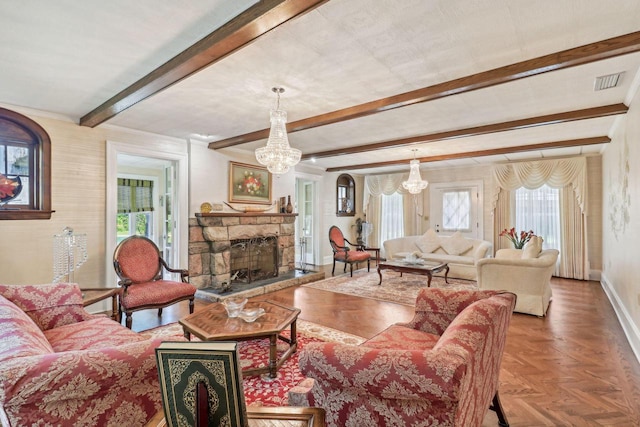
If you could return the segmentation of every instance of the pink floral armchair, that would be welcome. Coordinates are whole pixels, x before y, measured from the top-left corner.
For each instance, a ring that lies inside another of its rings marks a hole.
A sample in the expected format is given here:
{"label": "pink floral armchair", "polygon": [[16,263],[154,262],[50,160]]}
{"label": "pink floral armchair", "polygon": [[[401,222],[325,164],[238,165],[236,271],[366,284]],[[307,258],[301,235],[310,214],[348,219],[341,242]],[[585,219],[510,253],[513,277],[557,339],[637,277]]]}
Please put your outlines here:
{"label": "pink floral armchair", "polygon": [[136,333],[105,316],[92,315],[83,309],[81,292],[76,284],[61,283],[44,285],[0,285],[0,426],[105,426],[109,425],[144,426],[161,408],[160,390],[155,359],[155,349],[162,340],[149,338]]}
{"label": "pink floral armchair", "polygon": [[314,380],[306,380],[308,389],[298,387],[289,394],[289,404],[299,406],[317,406],[326,409],[327,426],[455,426],[466,427],[481,426],[488,408],[495,409],[501,426],[508,426],[498,395],[498,378],[509,322],[517,298],[514,294],[496,291],[460,291],[424,288],[417,297],[415,318],[408,323],[394,325],[359,346],[330,343],[308,344],[299,354],[301,372]]}

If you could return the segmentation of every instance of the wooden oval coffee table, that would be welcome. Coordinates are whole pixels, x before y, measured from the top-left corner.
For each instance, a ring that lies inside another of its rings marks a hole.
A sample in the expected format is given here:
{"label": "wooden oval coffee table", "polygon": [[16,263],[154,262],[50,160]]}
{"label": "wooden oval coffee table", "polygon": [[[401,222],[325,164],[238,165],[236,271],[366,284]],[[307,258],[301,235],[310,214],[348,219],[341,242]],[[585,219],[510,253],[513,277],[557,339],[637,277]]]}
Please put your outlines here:
{"label": "wooden oval coffee table", "polygon": [[400,260],[391,260],[378,263],[378,267],[377,271],[380,278],[378,285],[381,285],[382,281],[382,275],[381,271],[386,269],[398,272],[402,274],[405,273],[424,275],[428,277],[428,287],[430,287],[433,274],[446,270],[444,275],[445,281],[448,285],[448,277],[449,267],[447,263],[443,263],[430,261],[425,261],[422,263],[410,263]]}
{"label": "wooden oval coffee table", "polygon": [[[204,341],[242,341],[266,338],[270,339],[269,360],[268,366],[243,370],[243,377],[268,372],[270,378],[276,378],[278,368],[297,350],[296,323],[300,309],[285,306],[272,301],[249,301],[244,309],[261,307],[266,313],[253,322],[247,322],[240,318],[229,318],[225,309],[221,303],[214,303],[202,309],[179,320],[188,340],[192,334]],[[289,347],[279,360],[277,357],[277,339],[287,343]],[[280,335],[286,328],[290,328],[290,338]]]}

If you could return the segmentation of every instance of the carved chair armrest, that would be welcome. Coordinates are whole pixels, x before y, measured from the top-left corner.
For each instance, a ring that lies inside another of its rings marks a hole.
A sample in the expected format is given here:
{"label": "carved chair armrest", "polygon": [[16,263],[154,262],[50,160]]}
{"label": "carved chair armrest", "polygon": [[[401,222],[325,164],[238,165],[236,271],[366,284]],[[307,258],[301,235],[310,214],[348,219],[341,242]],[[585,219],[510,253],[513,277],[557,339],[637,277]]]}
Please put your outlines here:
{"label": "carved chair armrest", "polygon": [[342,246],[338,245],[335,241],[331,240],[330,241],[331,245],[334,252],[344,251],[345,252],[349,251],[351,249],[347,246]]}
{"label": "carved chair armrest", "polygon": [[184,269],[176,269],[169,267],[165,260],[163,258],[159,258],[162,265],[168,272],[175,273],[179,273],[182,281],[183,282],[188,283],[189,271]]}

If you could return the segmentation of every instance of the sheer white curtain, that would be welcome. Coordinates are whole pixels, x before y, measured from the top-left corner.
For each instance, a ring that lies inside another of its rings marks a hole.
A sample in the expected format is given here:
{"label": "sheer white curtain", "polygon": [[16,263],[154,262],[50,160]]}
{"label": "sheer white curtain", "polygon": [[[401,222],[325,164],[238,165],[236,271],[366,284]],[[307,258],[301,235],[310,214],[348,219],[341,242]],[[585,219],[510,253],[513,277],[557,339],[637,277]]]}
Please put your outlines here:
{"label": "sheer white curtain", "polygon": [[[560,205],[560,190],[544,185],[540,187],[532,190],[522,187],[514,191],[515,225],[516,232],[532,230],[537,235],[543,238],[543,249],[557,249],[561,252],[562,244],[561,234]],[[558,262],[554,273],[555,277],[560,275],[560,262]],[[562,260],[562,255],[558,258]]]}
{"label": "sheer white curtain", "polygon": [[380,231],[379,235],[381,243],[387,240],[404,236],[404,218],[403,197],[398,193],[394,193],[390,195],[381,195],[381,208]]}
{"label": "sheer white curtain", "polygon": [[[503,193],[523,187],[530,189],[536,189],[544,185],[561,190],[559,199],[560,209],[559,218],[560,238],[557,247],[560,251],[560,262],[556,274],[562,277],[581,279],[589,279],[589,267],[587,246],[586,219],[587,182],[586,177],[586,158],[578,158],[555,160],[548,160],[507,164],[494,167],[494,176],[495,184],[493,196],[494,222],[497,234],[500,230],[511,227],[505,224],[504,211],[504,200]],[[525,227],[533,230],[538,233],[534,227]],[[553,243],[547,242],[548,246]]]}

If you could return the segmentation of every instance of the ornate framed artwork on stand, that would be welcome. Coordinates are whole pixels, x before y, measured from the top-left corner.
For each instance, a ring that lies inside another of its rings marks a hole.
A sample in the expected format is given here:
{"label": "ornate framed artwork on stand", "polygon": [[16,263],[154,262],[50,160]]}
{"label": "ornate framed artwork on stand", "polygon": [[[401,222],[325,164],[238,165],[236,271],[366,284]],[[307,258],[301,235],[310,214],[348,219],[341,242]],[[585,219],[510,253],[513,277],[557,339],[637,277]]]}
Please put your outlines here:
{"label": "ornate framed artwork on stand", "polygon": [[272,188],[272,175],[265,167],[233,162],[229,162],[229,203],[238,203],[271,204]]}

